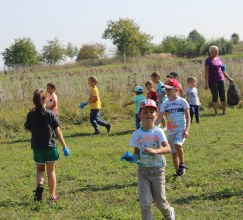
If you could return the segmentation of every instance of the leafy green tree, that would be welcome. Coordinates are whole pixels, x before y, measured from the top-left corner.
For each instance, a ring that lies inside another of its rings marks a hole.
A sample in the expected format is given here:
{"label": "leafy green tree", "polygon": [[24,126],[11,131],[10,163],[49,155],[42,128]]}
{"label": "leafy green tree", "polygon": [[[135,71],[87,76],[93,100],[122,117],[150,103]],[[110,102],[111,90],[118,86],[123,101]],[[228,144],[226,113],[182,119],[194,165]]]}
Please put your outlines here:
{"label": "leafy green tree", "polygon": [[74,57],[78,55],[78,48],[73,46],[69,41],[68,43],[65,51],[65,55],[71,59],[72,61]]}
{"label": "leafy green tree", "polygon": [[78,53],[76,61],[84,60],[91,59],[89,60],[101,59],[106,49],[106,47],[102,44],[98,44],[99,43],[95,44],[86,44],[81,47],[79,53]]}
{"label": "leafy green tree", "polygon": [[149,53],[151,49],[151,42],[152,38],[150,35],[143,33],[140,31],[140,27],[132,20],[128,19],[120,19],[117,21],[111,21],[113,20],[108,21],[107,27],[104,32],[102,36],[103,39],[110,39],[114,42],[112,43],[117,46],[117,49],[118,55],[123,56],[125,62],[125,58],[130,56],[143,55]]}
{"label": "leafy green tree", "polygon": [[206,40],[205,39],[199,32],[196,31],[198,30],[194,30],[190,32],[187,38],[187,40],[193,42],[195,45],[195,50],[191,56],[199,56],[200,54],[201,47],[202,47]]}
{"label": "leafy green tree", "polygon": [[234,45],[235,44],[239,43],[240,39],[238,34],[236,33],[235,33],[231,35],[231,41]]}
{"label": "leafy green tree", "polygon": [[28,67],[39,63],[38,55],[34,44],[32,43],[30,38],[23,38],[21,39],[16,39],[14,44],[13,44],[8,48],[6,48],[2,54],[3,56],[4,64],[8,67],[17,68],[21,66],[22,67]]}
{"label": "leafy green tree", "polygon": [[233,48],[233,44],[232,42],[227,40],[223,38],[218,38],[220,39],[217,39],[207,42],[202,46],[200,54],[205,55],[209,53],[208,51],[210,46],[213,45],[215,45],[219,47],[219,54],[223,55],[232,53]]}
{"label": "leafy green tree", "polygon": [[43,47],[42,52],[42,60],[43,62],[51,65],[55,65],[59,62],[64,60],[65,58],[65,49],[61,44],[57,38],[53,38],[55,39],[51,41],[48,41],[46,45]]}

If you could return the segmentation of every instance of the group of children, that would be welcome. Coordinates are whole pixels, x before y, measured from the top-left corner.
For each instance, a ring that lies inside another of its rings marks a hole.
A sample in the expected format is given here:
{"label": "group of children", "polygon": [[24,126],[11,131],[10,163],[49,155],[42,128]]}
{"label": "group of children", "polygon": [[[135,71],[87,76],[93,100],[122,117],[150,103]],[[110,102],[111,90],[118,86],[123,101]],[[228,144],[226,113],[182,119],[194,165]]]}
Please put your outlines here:
{"label": "group of children", "polygon": [[[164,171],[166,162],[163,155],[171,152],[176,172],[176,176],[181,176],[185,174],[186,167],[184,159],[184,154],[182,146],[189,133],[190,124],[194,114],[196,118],[196,122],[199,123],[199,110],[200,103],[196,87],[196,77],[190,77],[187,79],[188,87],[184,96],[183,94],[182,87],[178,81],[178,74],[173,72],[168,75],[168,79],[165,84],[161,83],[159,72],[155,72],[151,74],[151,79],[144,84],[149,93],[145,98],[143,87],[139,86],[135,87],[136,96],[129,102],[124,104],[124,107],[131,104],[136,104],[136,109],[135,114],[137,130],[131,135],[130,145],[134,147],[134,155],[137,159],[138,169],[138,188],[142,219],[152,219],[151,208],[152,201],[154,201],[162,213],[165,219],[175,219],[175,211],[169,204],[166,199],[165,192],[165,180]],[[25,124],[25,128],[32,132],[31,146],[37,171],[36,178],[37,185],[34,197],[35,201],[41,201],[42,197],[45,170],[47,170],[49,192],[52,200],[57,202],[56,186],[55,162],[59,157],[55,139],[58,139],[62,146],[64,155],[68,156],[70,152],[66,144],[61,131],[59,127],[60,123],[57,118],[58,112],[56,91],[55,84],[49,83],[47,86],[47,92],[42,89],[36,90],[33,95],[33,102],[35,107],[31,109],[27,116]],[[90,122],[95,130],[94,135],[101,134],[98,125],[104,126],[109,134],[111,128],[110,124],[100,119],[100,111],[101,105],[99,93],[97,86],[98,81],[97,77],[93,76],[88,78],[88,84],[90,87],[90,96],[88,100],[80,104],[81,109],[88,105],[90,108]],[[168,133],[168,142],[163,130],[159,127],[160,123]],[[188,101],[182,97],[187,97]],[[153,85],[156,84],[156,89]]]}
{"label": "group of children", "polygon": [[[163,155],[171,152],[174,166],[176,172],[176,176],[183,176],[187,168],[185,164],[183,146],[184,141],[189,135],[190,124],[195,113],[196,121],[199,124],[199,119],[200,103],[196,86],[197,81],[195,77],[188,77],[187,81],[188,87],[183,95],[182,85],[178,82],[178,73],[172,72],[167,76],[168,80],[163,84],[160,79],[160,75],[157,71],[151,74],[151,80],[145,83],[148,93],[146,99],[143,93],[143,89],[140,85],[135,87],[135,91],[136,95],[132,101],[125,104],[126,105],[136,103],[136,125],[137,129],[131,136],[130,144],[134,149],[134,156],[138,165],[138,190],[140,206],[141,207],[142,219],[152,219],[151,206],[153,200],[162,213],[165,219],[175,219],[175,211],[168,203],[165,196],[165,180],[164,171],[166,162]],[[164,130],[167,130],[167,140],[165,136]],[[162,123],[163,129],[159,128]],[[154,84],[156,84],[156,91]],[[137,91],[139,87],[139,94]],[[141,119],[141,128],[140,122]]]}

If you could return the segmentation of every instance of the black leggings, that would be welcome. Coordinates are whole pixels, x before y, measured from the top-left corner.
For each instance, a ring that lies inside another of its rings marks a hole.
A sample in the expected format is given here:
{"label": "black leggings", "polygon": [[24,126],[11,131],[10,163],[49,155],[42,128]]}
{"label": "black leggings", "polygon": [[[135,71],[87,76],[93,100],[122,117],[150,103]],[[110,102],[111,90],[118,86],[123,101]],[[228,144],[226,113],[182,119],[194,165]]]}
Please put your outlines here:
{"label": "black leggings", "polygon": [[209,85],[212,96],[212,102],[218,102],[218,96],[220,97],[220,101],[223,102],[225,101],[225,94],[224,81],[219,81],[217,82],[210,82]]}

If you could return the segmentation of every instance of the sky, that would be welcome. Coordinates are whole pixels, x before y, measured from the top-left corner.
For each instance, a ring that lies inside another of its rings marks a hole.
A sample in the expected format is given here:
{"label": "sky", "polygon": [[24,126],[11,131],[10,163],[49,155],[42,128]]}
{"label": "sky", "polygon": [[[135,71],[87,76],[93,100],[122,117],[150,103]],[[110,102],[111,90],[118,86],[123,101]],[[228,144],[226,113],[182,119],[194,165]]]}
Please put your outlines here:
{"label": "sky", "polygon": [[[141,31],[153,36],[153,43],[160,43],[165,36],[183,35],[187,36],[189,32],[195,29],[200,33],[208,40],[223,37],[229,40],[233,33],[239,34],[241,41],[243,38],[243,0],[200,0],[118,0],[43,0],[39,1],[35,0],[0,0],[1,11],[0,16],[1,25],[0,28],[0,53],[13,44],[15,39],[26,37],[30,38],[35,45],[39,53],[48,40],[52,40],[56,37],[64,46],[69,42],[80,48],[83,44],[96,43],[104,43],[110,51],[114,47],[111,41],[102,39],[102,35],[107,26],[109,20],[116,21],[122,18],[133,19],[136,24],[140,26]],[[2,56],[0,56],[0,69],[3,68]]]}

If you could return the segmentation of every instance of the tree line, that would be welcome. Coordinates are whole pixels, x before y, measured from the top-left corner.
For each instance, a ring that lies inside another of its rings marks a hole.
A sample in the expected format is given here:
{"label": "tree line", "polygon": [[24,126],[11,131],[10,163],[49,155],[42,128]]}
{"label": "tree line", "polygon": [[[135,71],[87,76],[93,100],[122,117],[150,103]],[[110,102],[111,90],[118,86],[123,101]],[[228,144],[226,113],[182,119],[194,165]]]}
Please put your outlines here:
{"label": "tree line", "polygon": [[[128,57],[141,56],[154,53],[170,53],[179,57],[183,57],[190,58],[208,54],[209,45],[217,45],[220,50],[220,54],[227,54],[232,53],[233,45],[238,43],[240,39],[237,33],[232,34],[230,41],[222,38],[206,41],[205,37],[196,30],[192,30],[187,36],[167,36],[162,40],[160,44],[153,44],[152,41],[153,37],[150,35],[141,31],[140,26],[136,24],[133,20],[125,18],[127,19],[120,19],[116,21],[111,20],[107,22],[107,26],[101,38],[111,40],[116,47],[116,56],[122,58],[124,63]],[[41,52],[38,52],[34,44],[30,38],[22,38],[14,40],[16,41],[2,52],[4,65],[9,68],[17,68],[22,67],[24,68],[42,63],[46,65],[55,65],[69,57],[72,61],[75,57],[77,62],[83,60],[91,59],[89,60],[103,59],[105,56],[106,46],[100,43],[92,44],[86,44],[79,48],[69,42],[66,46],[63,46],[57,38],[47,41],[47,44],[43,46]]]}

